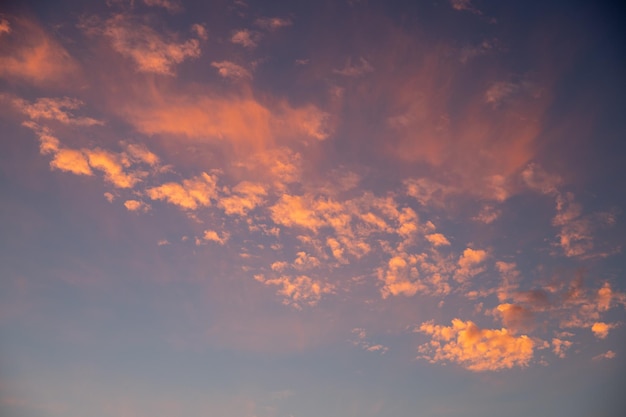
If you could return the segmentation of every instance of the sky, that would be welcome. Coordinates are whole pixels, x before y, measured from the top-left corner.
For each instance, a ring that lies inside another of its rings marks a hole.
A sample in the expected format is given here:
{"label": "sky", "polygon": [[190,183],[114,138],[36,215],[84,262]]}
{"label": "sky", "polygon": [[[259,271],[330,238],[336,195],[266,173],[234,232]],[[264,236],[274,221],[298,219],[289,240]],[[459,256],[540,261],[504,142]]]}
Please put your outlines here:
{"label": "sky", "polygon": [[181,0],[31,1],[4,1],[0,7],[0,415],[10,417],[510,417],[616,417],[624,415],[623,377],[626,373],[626,163],[626,79],[623,14],[615,2],[456,0],[321,0],[317,1]]}

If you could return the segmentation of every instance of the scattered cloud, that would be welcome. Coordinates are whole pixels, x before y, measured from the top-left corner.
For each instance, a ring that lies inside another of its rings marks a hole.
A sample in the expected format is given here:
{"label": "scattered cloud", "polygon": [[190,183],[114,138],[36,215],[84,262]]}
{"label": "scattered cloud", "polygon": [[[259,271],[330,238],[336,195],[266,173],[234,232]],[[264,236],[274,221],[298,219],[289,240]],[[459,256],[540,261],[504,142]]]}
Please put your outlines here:
{"label": "scattered cloud", "polygon": [[596,322],[592,325],[591,329],[593,333],[597,338],[604,339],[608,336],[609,330],[616,326],[615,325],[602,322]]}
{"label": "scattered cloud", "polygon": [[334,292],[334,286],[330,284],[315,280],[305,275],[301,275],[294,278],[288,276],[284,276],[277,278],[267,279],[261,275],[256,275],[254,279],[268,286],[279,286],[277,294],[284,297],[283,304],[299,309],[306,305],[311,306],[315,306],[324,294],[329,294]]}
{"label": "scattered cloud", "polygon": [[365,330],[361,328],[355,328],[351,332],[354,336],[356,338],[352,340],[352,344],[366,351],[371,352],[376,352],[382,355],[388,352],[389,348],[381,344],[374,344],[369,341],[367,334]]}
{"label": "scattered cloud", "polygon": [[123,203],[127,210],[131,211],[140,212],[138,211],[144,212],[148,211],[151,207],[149,205],[141,201],[137,200],[127,200]]}
{"label": "scattered cloud", "polygon": [[215,231],[213,230],[207,230],[204,232],[203,239],[206,241],[210,241],[215,242],[221,245],[224,245],[228,240],[230,236],[227,232],[223,232],[221,236]]}
{"label": "scattered cloud", "polygon": [[225,78],[228,78],[232,80],[243,80],[252,78],[251,72],[244,68],[232,62],[228,61],[212,62],[211,66],[215,67],[220,75]]}

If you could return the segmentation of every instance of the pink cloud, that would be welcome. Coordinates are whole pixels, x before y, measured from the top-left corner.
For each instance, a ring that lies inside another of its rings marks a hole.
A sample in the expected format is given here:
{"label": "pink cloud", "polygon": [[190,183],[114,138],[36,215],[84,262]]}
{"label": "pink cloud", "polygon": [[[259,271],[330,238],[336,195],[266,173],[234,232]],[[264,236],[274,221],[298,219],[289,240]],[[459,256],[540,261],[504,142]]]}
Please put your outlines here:
{"label": "pink cloud", "polygon": [[9,20],[3,18],[0,24],[1,29],[0,36],[0,44],[9,43],[9,48],[3,48],[4,52],[0,57],[0,76],[7,79],[24,81],[40,85],[59,85],[70,80],[70,77],[77,75],[79,70],[78,64],[61,44],[34,21],[23,18],[13,18]]}

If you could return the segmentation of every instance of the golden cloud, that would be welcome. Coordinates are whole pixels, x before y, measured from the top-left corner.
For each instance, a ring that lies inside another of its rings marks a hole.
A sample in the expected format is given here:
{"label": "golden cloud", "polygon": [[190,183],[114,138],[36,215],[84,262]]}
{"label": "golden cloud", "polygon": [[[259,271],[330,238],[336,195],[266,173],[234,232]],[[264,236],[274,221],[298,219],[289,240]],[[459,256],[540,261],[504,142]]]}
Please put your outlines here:
{"label": "golden cloud", "polygon": [[433,363],[440,362],[452,362],[457,363],[471,371],[493,371],[510,368],[527,366],[533,355],[534,342],[526,335],[515,337],[505,328],[499,329],[480,329],[477,325],[470,321],[465,322],[459,319],[454,319],[451,326],[445,326],[435,325],[431,322],[425,322],[420,326],[419,331],[430,335],[432,339],[430,343],[423,344],[418,348],[423,357]]}

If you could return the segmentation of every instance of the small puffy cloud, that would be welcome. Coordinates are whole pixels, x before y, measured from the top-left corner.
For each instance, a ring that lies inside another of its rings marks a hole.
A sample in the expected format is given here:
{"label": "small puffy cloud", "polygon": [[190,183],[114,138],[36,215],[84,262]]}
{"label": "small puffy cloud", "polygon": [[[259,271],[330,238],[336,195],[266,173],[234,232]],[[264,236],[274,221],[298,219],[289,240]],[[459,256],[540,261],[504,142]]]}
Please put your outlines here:
{"label": "small puffy cloud", "polygon": [[261,28],[269,31],[273,31],[281,28],[290,26],[293,24],[292,20],[288,18],[272,17],[262,17],[255,20],[255,25]]}
{"label": "small puffy cloud", "polygon": [[157,245],[160,246],[164,246],[172,244],[166,239],[161,239],[157,241]]}
{"label": "small puffy cloud", "polygon": [[150,208],[150,206],[143,202],[136,200],[134,200],[130,199],[132,200],[125,200],[124,205],[128,211],[148,211]]}
{"label": "small puffy cloud", "polygon": [[615,358],[616,355],[614,351],[610,350],[607,351],[607,352],[600,354],[592,358],[594,360],[611,359]]}
{"label": "small puffy cloud", "polygon": [[103,194],[106,200],[110,203],[112,203],[115,199],[115,195],[109,192],[106,192]]}
{"label": "small puffy cloud", "polygon": [[89,164],[87,155],[80,150],[66,149],[60,149],[55,153],[54,157],[50,163],[51,168],[72,173],[78,175],[92,175],[93,173]]}
{"label": "small puffy cloud", "polygon": [[106,21],[102,29],[86,28],[91,32],[102,32],[111,42],[113,49],[122,55],[133,60],[138,71],[166,75],[174,75],[174,66],[190,58],[196,58],[200,56],[200,47],[198,39],[190,39],[180,42],[172,35],[162,35],[150,27],[121,14],[113,17]]}
{"label": "small puffy cloud", "polygon": [[246,29],[242,29],[235,32],[231,37],[231,41],[232,43],[241,45],[247,48],[255,48],[258,44],[260,37],[258,33]]}
{"label": "small puffy cloud", "polygon": [[286,276],[270,279],[265,279],[262,275],[258,275],[254,278],[267,286],[279,286],[278,294],[284,296],[283,304],[291,306],[297,309],[301,309],[303,305],[314,306],[319,302],[323,294],[333,293],[335,287],[330,284],[315,280],[307,276],[303,275],[294,278]]}
{"label": "small puffy cloud", "polygon": [[455,273],[455,279],[461,282],[480,273],[485,269],[480,266],[487,258],[489,256],[485,250],[475,250],[467,247],[459,258],[458,263],[458,268]]}
{"label": "small puffy cloud", "polygon": [[379,279],[383,281],[384,285],[381,290],[382,297],[386,299],[390,295],[396,296],[400,295],[411,296],[415,295],[421,288],[420,284],[416,281],[418,273],[417,269],[411,266],[407,260],[399,256],[395,256],[389,260],[385,271],[379,270]]}
{"label": "small puffy cloud", "polygon": [[153,200],[163,200],[180,207],[185,210],[195,210],[199,207],[211,205],[211,199],[215,199],[217,195],[216,186],[217,178],[206,173],[191,179],[184,179],[182,183],[169,182],[156,187],[153,187],[146,190],[146,194]]}
{"label": "small puffy cloud", "polygon": [[597,337],[601,339],[605,339],[608,335],[610,329],[614,328],[616,326],[613,324],[609,324],[602,322],[595,322],[591,327],[593,334]]}
{"label": "small puffy cloud", "polygon": [[221,245],[224,245],[228,240],[230,236],[229,234],[225,232],[220,236],[216,231],[212,230],[206,230],[203,235],[203,239],[207,241],[212,241],[217,243]]}
{"label": "small puffy cloud", "polygon": [[367,73],[374,71],[374,69],[371,65],[365,58],[361,57],[358,64],[353,64],[351,58],[348,59],[344,67],[340,69],[334,69],[333,72],[340,75],[348,77],[356,77],[361,76]]}
{"label": "small puffy cloud", "polygon": [[552,346],[554,354],[560,358],[565,358],[566,354],[566,352],[572,345],[572,341],[557,338],[553,338],[552,341]]}
{"label": "small puffy cloud", "polygon": [[448,240],[443,234],[439,233],[435,233],[433,234],[429,234],[424,237],[432,244],[432,245],[436,247],[441,246],[449,246],[450,242]]}
{"label": "small puffy cloud", "polygon": [[228,61],[212,62],[211,65],[212,67],[216,68],[220,76],[233,80],[251,79],[252,75],[249,71],[242,67],[232,62]]}
{"label": "small puffy cloud", "polygon": [[471,371],[494,371],[509,368],[527,366],[533,355],[534,343],[532,339],[525,335],[515,337],[506,328],[498,329],[482,329],[472,322],[454,319],[451,326],[444,326],[436,325],[431,322],[425,322],[420,326],[419,331],[431,336],[431,342],[421,345],[419,351],[425,359],[432,363],[441,362],[450,362],[457,363]]}
{"label": "small puffy cloud", "polygon": [[124,168],[130,164],[122,156],[96,147],[96,149],[83,151],[89,160],[89,165],[93,168],[102,171],[105,175],[105,180],[109,182],[117,188],[132,188],[140,179],[131,174],[124,172]]}
{"label": "small puffy cloud", "polygon": [[12,102],[19,110],[33,120],[41,120],[39,119],[54,120],[69,125],[87,126],[102,125],[104,122],[88,117],[76,117],[68,110],[75,110],[81,107],[84,103],[79,100],[66,97],[61,98],[39,98],[33,104],[21,99],[16,99]]}

